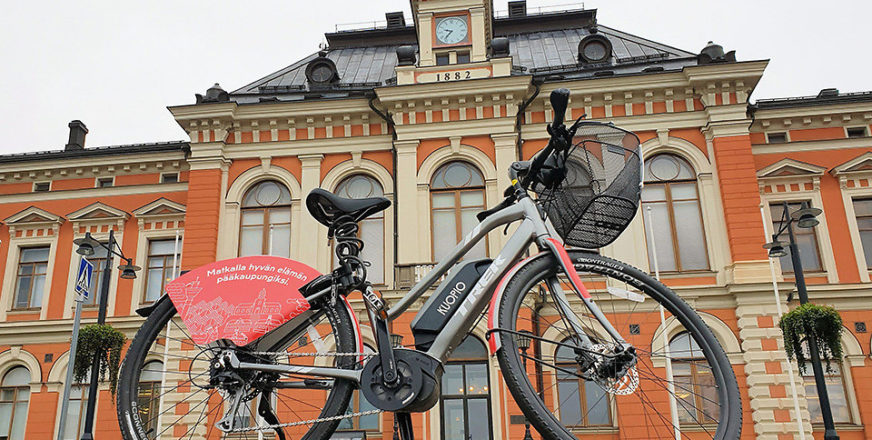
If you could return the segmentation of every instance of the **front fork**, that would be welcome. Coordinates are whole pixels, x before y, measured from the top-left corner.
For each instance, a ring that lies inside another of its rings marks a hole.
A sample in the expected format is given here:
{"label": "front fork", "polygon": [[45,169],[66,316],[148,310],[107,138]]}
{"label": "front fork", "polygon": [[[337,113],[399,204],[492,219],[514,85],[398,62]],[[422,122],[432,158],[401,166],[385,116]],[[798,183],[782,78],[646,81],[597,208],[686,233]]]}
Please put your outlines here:
{"label": "front fork", "polygon": [[[601,311],[582,282],[566,250],[562,244],[553,238],[548,237],[540,241],[557,258],[573,289],[590,312],[617,344],[620,351],[624,351],[631,348],[630,344],[623,338]],[[588,352],[592,351],[593,343],[584,331],[583,326],[576,315],[572,312],[570,304],[565,295],[560,282],[556,276],[547,280],[549,289],[559,310],[558,311],[572,329],[574,334],[580,339],[582,351]]]}

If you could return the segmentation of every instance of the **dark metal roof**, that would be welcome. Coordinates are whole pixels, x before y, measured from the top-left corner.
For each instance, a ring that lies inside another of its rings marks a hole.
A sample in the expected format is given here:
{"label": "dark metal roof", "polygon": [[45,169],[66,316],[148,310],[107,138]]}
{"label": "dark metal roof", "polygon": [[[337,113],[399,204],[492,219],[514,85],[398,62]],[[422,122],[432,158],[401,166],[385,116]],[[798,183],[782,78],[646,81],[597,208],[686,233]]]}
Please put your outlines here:
{"label": "dark metal roof", "polygon": [[861,102],[872,102],[872,91],[845,93],[840,93],[834,89],[824,89],[818,95],[812,96],[808,96],[766,99],[758,99],[752,107],[753,110],[775,109],[782,108],[811,106],[815,106]]}
{"label": "dark metal roof", "polygon": [[31,161],[38,160],[46,160],[89,157],[142,153],[157,153],[178,151],[189,152],[189,143],[184,141],[169,141],[171,142],[149,143],[96,147],[81,150],[57,150],[33,152],[0,155],[0,164]]}
{"label": "dark metal roof", "polygon": [[[696,54],[603,26],[598,26],[598,32],[609,39],[613,47],[613,62],[597,66],[585,66],[578,64],[578,43],[587,35],[595,22],[596,10],[577,10],[509,18],[495,18],[493,35],[509,37],[511,54],[516,73],[523,72],[546,76],[556,75],[563,79],[640,73],[653,66],[657,66],[659,70],[677,70],[688,65],[696,65]],[[317,52],[280,70],[231,92],[231,100],[241,103],[252,103],[262,101],[316,99],[344,97],[380,86],[393,84],[397,62],[396,49],[402,45],[416,45],[413,26],[392,29],[370,29],[326,34],[330,48],[326,56],[335,63],[340,80],[327,89],[309,87],[305,73],[307,64],[318,56]]]}

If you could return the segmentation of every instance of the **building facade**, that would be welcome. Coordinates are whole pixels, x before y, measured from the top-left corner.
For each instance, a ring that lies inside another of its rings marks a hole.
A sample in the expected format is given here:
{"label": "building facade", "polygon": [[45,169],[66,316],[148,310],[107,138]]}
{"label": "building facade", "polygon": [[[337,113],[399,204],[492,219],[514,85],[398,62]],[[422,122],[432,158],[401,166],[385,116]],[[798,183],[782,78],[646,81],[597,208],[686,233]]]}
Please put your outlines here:
{"label": "building facade", "polygon": [[[319,187],[350,197],[383,195],[394,202],[386,211],[365,221],[361,229],[371,278],[389,303],[397,300],[475,224],[474,214],[501,201],[511,162],[529,158],[547,143],[546,123],[554,117],[547,96],[561,86],[573,91],[566,117],[610,121],[639,135],[648,171],[641,212],[619,239],[600,252],[652,272],[654,241],[662,280],[696,308],[721,342],[738,377],[744,408],[743,439],[799,439],[797,418],[806,432],[822,435],[813,377],[796,376],[800,412],[796,415],[782,342],[765,243],[780,215],[782,202],[807,202],[823,210],[819,225],[798,235],[811,302],[835,305],[844,319],[845,357],[827,381],[841,439],[872,439],[872,342],[866,327],[872,308],[872,93],[846,94],[827,88],[816,96],[748,101],[768,61],[740,61],[712,44],[700,53],[681,50],[598,24],[595,9],[528,13],[523,2],[510,2],[508,13],[495,12],[490,0],[412,0],[413,24],[399,14],[387,14],[385,26],[326,34],[328,48],[229,93],[216,85],[192,104],[169,107],[190,138],[183,142],[84,148],[85,126],[71,122],[71,140],[63,150],[0,156],[0,297],[0,415],[0,437],[38,439],[55,437],[75,303],[71,294],[77,260],[73,241],[88,232],[104,241],[112,229],[125,254],[144,268],[137,280],[111,279],[107,321],[131,337],[143,322],[134,310],[155,300],[176,267],[189,270],[220,259],[263,254],[286,256],[327,272],[333,264],[326,230],[302,206],[308,192]],[[483,325],[474,332],[458,368],[483,372],[487,393],[446,395],[436,409],[412,416],[419,438],[452,438],[456,429],[439,412],[453,401],[487,407],[490,438],[523,438],[523,417],[503,384],[496,359],[486,354]],[[101,384],[95,433],[102,438],[118,437],[115,407],[106,384]],[[355,418],[342,427],[368,431],[368,438],[393,438],[391,416],[387,414]],[[618,438],[620,414],[609,413],[578,428],[579,438]],[[794,282],[789,261],[774,268],[784,307]],[[85,402],[78,387],[73,394],[68,438],[74,438]],[[495,255],[507,237],[495,230],[476,254]],[[448,19],[466,32],[462,39],[440,36],[435,30]],[[395,331],[412,340],[408,327],[420,303],[395,322]],[[85,305],[85,323],[96,319],[96,305]],[[656,225],[653,235],[646,234],[646,220]],[[353,296],[355,309],[363,311],[361,298]],[[355,410],[367,404],[354,398]]]}

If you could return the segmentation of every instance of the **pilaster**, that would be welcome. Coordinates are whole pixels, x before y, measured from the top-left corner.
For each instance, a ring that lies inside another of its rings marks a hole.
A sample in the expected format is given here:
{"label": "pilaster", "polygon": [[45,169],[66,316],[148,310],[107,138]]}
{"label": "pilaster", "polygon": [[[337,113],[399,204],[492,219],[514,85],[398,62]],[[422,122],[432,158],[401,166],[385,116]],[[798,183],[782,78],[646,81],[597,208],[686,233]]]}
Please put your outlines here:
{"label": "pilaster", "polygon": [[192,145],[190,157],[188,161],[190,166],[187,206],[185,221],[185,232],[183,241],[184,257],[182,263],[182,270],[189,270],[216,261],[219,224],[221,216],[221,208],[224,195],[221,191],[223,178],[231,162],[224,157],[224,142],[210,142]]}
{"label": "pilaster", "polygon": [[[321,267],[321,253],[327,252],[325,246],[320,245],[327,233],[327,229],[306,212],[300,218],[301,228],[299,254],[300,261],[318,269],[322,272],[328,271],[330,267]],[[320,186],[321,166],[324,154],[308,154],[298,156],[302,164],[301,179],[301,199],[305,199],[312,190]]]}
{"label": "pilaster", "polygon": [[421,242],[418,231],[427,230],[419,227],[419,222],[427,220],[418,217],[417,186],[417,149],[419,141],[413,140],[411,141],[398,141],[394,143],[397,153],[397,167],[396,171],[397,181],[396,195],[398,214],[397,230],[398,250],[398,263],[404,264],[422,263],[419,259],[419,247]]}
{"label": "pilaster", "polygon": [[[743,354],[745,377],[754,429],[757,439],[783,440],[792,438],[799,439],[797,420],[802,420],[803,429],[810,437],[811,427],[804,387],[795,365],[787,360],[781,331],[778,325],[777,309],[773,306],[774,298],[771,291],[765,285],[761,285],[759,291],[737,293],[735,297],[737,301],[736,315]],[[793,377],[799,405],[799,414],[795,413],[793,387],[791,387],[789,369],[793,369]]]}

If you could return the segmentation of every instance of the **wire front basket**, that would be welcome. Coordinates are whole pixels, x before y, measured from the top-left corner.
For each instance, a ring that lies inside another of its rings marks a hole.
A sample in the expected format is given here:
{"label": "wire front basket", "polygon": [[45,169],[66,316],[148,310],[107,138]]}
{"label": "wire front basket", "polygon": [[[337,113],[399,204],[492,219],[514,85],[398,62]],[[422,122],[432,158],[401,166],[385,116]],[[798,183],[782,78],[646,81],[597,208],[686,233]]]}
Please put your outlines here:
{"label": "wire front basket", "polygon": [[600,248],[614,241],[629,224],[635,215],[640,198],[642,176],[640,142],[637,136],[631,132],[618,128],[611,124],[595,122],[583,122],[579,127],[573,140],[573,144],[564,157],[565,178],[551,188],[538,184],[532,186],[553,225],[567,245],[590,249]]}

